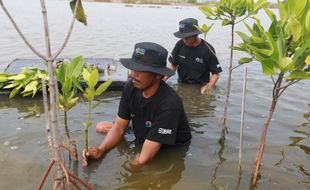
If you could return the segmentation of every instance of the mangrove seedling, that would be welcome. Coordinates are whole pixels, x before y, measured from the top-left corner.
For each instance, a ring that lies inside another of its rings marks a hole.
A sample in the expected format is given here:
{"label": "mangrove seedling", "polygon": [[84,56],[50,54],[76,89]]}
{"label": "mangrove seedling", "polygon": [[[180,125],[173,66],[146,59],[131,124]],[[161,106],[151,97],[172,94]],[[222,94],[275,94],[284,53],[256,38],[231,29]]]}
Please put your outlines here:
{"label": "mangrove seedling", "polygon": [[[216,3],[215,7],[204,6],[199,8],[204,15],[205,15],[207,19],[214,20],[221,20],[223,26],[231,25],[231,43],[230,47],[234,46],[234,35],[235,25],[241,22],[247,18],[256,14],[262,8],[270,3],[266,0],[258,0],[255,4],[253,0],[221,0]],[[225,130],[227,133],[227,114],[230,92],[232,76],[232,71],[234,68],[232,67],[233,57],[233,49],[231,47],[230,55],[230,61],[228,71],[228,76],[226,94],[226,99],[225,103],[223,116],[221,120],[222,130],[222,141],[225,137]],[[204,26],[201,31],[206,34],[204,30],[209,31],[208,27]]]}
{"label": "mangrove seedling", "polygon": [[[9,96],[10,99],[14,97],[16,94],[20,92],[23,96],[28,96],[32,95],[32,97],[34,97],[36,93],[42,89],[41,80],[43,78],[45,78],[45,81],[49,79],[48,75],[46,71],[35,68],[28,69],[26,68],[22,68],[22,70],[20,74],[8,76],[7,74],[1,74],[1,81],[5,81],[9,84],[3,87],[5,89],[12,89]],[[24,90],[21,92],[19,91]]]}
{"label": "mangrove seedling", "polygon": [[80,98],[76,96],[77,89],[83,91],[79,81],[81,74],[83,66],[84,60],[82,56],[80,56],[73,59],[69,62],[63,61],[60,66],[59,69],[57,69],[55,74],[57,79],[61,85],[60,91],[59,94],[59,107],[64,110],[64,124],[66,135],[68,139],[68,147],[65,147],[68,149],[73,160],[77,161],[77,154],[76,143],[70,136],[70,131],[68,125],[68,119],[67,115],[69,110],[73,107],[75,106],[79,99]]}
{"label": "mangrove seedling", "polygon": [[83,68],[82,75],[85,82],[87,86],[86,87],[83,94],[84,100],[87,104],[87,107],[88,113],[86,121],[83,123],[84,127],[85,135],[85,148],[87,152],[88,150],[88,128],[92,125],[91,120],[91,113],[100,103],[100,101],[93,103],[95,97],[100,95],[111,85],[112,81],[110,80],[107,81],[103,83],[97,88],[96,87],[99,78],[99,74],[98,70],[90,67],[86,68]]}
{"label": "mangrove seedling", "polygon": [[276,16],[270,9],[264,9],[271,21],[271,23],[267,31],[260,23],[260,19],[256,19],[252,27],[245,25],[251,34],[249,35],[241,32],[237,32],[242,39],[243,42],[234,47],[235,50],[243,51],[249,54],[251,56],[240,59],[239,63],[241,64],[250,62],[254,60],[258,61],[262,67],[263,74],[270,77],[274,85],[271,93],[272,97],[272,101],[267,115],[264,124],[256,157],[252,183],[256,184],[259,171],[261,164],[265,143],[268,128],[280,96],[292,85],[304,79],[310,79],[310,65],[309,61],[310,49],[310,0],[299,0],[297,4],[295,0],[288,0],[283,2],[278,1],[278,6],[281,19],[277,20]]}

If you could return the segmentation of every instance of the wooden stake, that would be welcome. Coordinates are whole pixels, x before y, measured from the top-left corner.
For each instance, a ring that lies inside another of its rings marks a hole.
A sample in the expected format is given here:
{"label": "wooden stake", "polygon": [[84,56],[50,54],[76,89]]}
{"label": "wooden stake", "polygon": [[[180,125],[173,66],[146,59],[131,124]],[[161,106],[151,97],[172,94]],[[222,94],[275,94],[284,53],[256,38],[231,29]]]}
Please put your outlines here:
{"label": "wooden stake", "polygon": [[242,150],[243,134],[244,118],[245,99],[246,93],[247,76],[247,67],[244,67],[244,75],[243,88],[242,105],[241,117],[240,128],[240,134],[239,151],[239,167],[241,170],[242,166],[241,164],[242,162]]}

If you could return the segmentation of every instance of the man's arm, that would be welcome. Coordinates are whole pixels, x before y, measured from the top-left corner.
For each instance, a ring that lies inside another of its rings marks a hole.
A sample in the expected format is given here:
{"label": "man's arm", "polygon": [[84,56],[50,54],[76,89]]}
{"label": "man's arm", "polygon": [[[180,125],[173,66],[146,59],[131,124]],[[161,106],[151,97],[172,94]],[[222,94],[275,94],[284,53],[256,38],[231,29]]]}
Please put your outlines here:
{"label": "man's arm", "polygon": [[[169,64],[168,68],[174,71],[176,71],[176,70],[178,66],[177,65]],[[163,80],[165,81],[169,79],[169,76],[164,76]]]}
{"label": "man's arm", "polygon": [[161,145],[159,142],[148,140],[146,139],[142,147],[142,149],[141,151],[131,163],[131,166],[135,168],[139,168],[148,162],[152,160],[158,151],[160,149]]}
{"label": "man's arm", "polygon": [[204,94],[205,92],[209,93],[207,92],[211,92],[211,91],[215,85],[219,78],[219,74],[212,74],[210,81],[206,84],[201,87],[201,94]]}
{"label": "man's arm", "polygon": [[83,163],[86,167],[87,163],[87,158],[97,159],[99,158],[105,153],[118,144],[118,142],[122,139],[123,135],[125,132],[128,125],[129,121],[121,118],[117,116],[114,124],[110,131],[107,134],[107,135],[102,142],[97,148],[91,147],[88,149],[88,153],[84,148],[82,156],[83,158]]}

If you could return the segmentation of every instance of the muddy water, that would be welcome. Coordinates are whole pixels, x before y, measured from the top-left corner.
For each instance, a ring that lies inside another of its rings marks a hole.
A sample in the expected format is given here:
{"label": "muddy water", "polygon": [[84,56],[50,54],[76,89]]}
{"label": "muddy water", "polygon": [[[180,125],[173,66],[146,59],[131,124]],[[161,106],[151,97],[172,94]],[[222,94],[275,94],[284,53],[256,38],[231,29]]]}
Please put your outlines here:
{"label": "muddy water", "polygon": [[[200,95],[198,86],[178,85],[175,77],[167,81],[182,96],[193,135],[193,141],[188,148],[175,148],[161,151],[153,162],[138,172],[130,171],[128,163],[141,148],[133,143],[134,135],[128,132],[121,144],[111,151],[99,161],[91,163],[89,167],[83,168],[80,163],[74,164],[65,157],[67,167],[98,189],[216,189],[221,185],[228,185],[228,189],[249,189],[250,176],[263,122],[270,104],[271,80],[261,74],[261,67],[257,64],[253,64],[248,67],[248,86],[246,102],[243,160],[243,174],[239,176],[238,166],[239,134],[243,68],[238,68],[234,71],[228,122],[229,133],[224,146],[219,146],[220,128],[219,121],[222,115],[225,98],[227,71],[225,66],[229,59],[229,28],[223,28],[217,22],[208,35],[208,41],[213,44],[224,70],[216,88],[210,95]],[[140,41],[153,41],[161,44],[171,51],[177,39],[171,34],[177,30],[179,20],[188,17],[195,17],[202,23],[211,24],[204,20],[203,15],[194,7],[135,5],[129,8],[121,4],[85,3],[85,10],[89,19],[87,28],[77,22],[67,47],[61,57],[80,55],[115,58],[130,56],[134,43]],[[261,175],[257,189],[310,189],[310,180],[306,173],[310,171],[310,156],[309,125],[303,115],[309,111],[310,96],[309,81],[302,81],[291,88],[281,97],[268,133]],[[0,189],[35,189],[49,161],[45,134],[43,109],[41,97],[33,98],[17,98],[10,100],[5,96],[0,95]],[[42,31],[42,22],[38,0],[26,0],[4,1],[23,31],[39,51],[44,52],[44,37]],[[30,58],[35,57],[26,47],[20,39],[4,14],[0,10],[0,69],[3,70],[7,64],[16,58]],[[68,2],[60,1],[47,1],[52,37],[52,45],[54,50],[60,45],[71,18]],[[117,112],[120,93],[113,91],[101,96],[102,105],[95,110],[92,116],[93,123],[103,120],[113,120]],[[82,150],[84,137],[82,123],[86,118],[87,111],[84,103],[80,103],[69,112],[69,124],[73,137],[78,143],[78,150]],[[90,133],[90,144],[97,146],[105,135],[96,133],[92,127]],[[268,25],[267,17],[263,14],[259,14],[263,24]],[[245,30],[240,25],[236,30]],[[50,189],[50,184],[46,184],[46,189]],[[236,59],[242,55],[237,53]],[[59,112],[61,119],[63,114]]]}

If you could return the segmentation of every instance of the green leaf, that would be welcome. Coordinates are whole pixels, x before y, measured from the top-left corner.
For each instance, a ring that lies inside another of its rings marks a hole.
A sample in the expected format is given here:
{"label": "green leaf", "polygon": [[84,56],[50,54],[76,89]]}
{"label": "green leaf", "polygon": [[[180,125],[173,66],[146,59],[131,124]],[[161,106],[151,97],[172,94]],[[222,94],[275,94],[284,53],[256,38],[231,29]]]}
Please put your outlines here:
{"label": "green leaf", "polygon": [[285,72],[290,71],[294,69],[294,66],[292,58],[288,57],[283,57],[285,58],[280,59],[278,63],[279,66],[282,72]]}
{"label": "green leaf", "polygon": [[278,53],[278,57],[279,61],[281,59],[285,56],[285,40],[282,33],[278,36],[278,38],[276,42]]}
{"label": "green leaf", "polygon": [[77,87],[80,91],[84,92],[84,91],[80,83],[78,78],[74,78],[73,80],[72,78],[72,81],[76,88]]}
{"label": "green leaf", "polygon": [[67,110],[65,111],[68,111],[77,104],[77,103],[79,99],[79,97],[75,97],[75,98],[70,99],[67,104]]}
{"label": "green leaf", "polygon": [[66,78],[65,81],[64,85],[62,87],[62,92],[66,94],[70,92],[72,88],[72,80],[70,78]]}
{"label": "green leaf", "polygon": [[75,18],[79,21],[83,23],[85,25],[87,25],[87,22],[83,7],[82,2],[81,0],[72,0],[70,1],[70,5],[72,12],[73,13],[74,13],[76,2],[79,1],[78,4],[77,12]]}
{"label": "green leaf", "polygon": [[90,81],[90,73],[87,69],[83,68],[82,73],[83,78],[85,82],[89,85]]}
{"label": "green leaf", "polygon": [[24,97],[28,96],[33,95],[32,98],[34,95],[32,91],[28,91],[30,92],[26,92],[22,93]]}
{"label": "green leaf", "polygon": [[290,75],[286,77],[286,80],[303,79],[310,79],[310,74],[304,71],[296,70],[294,71],[290,74]]}
{"label": "green leaf", "polygon": [[294,2],[295,6],[294,12],[297,18],[301,16],[304,11],[306,5],[308,0],[298,0],[298,4],[297,2]]}
{"label": "green leaf", "polygon": [[239,61],[239,64],[243,64],[252,62],[254,60],[251,58],[243,57],[245,58],[241,58]]}
{"label": "green leaf", "polygon": [[8,79],[8,77],[2,74],[0,74],[0,82],[6,82]]}
{"label": "green leaf", "polygon": [[62,62],[60,67],[56,72],[56,76],[57,80],[62,84],[60,85],[64,85],[66,72],[66,67],[67,67],[65,63],[63,62]]}
{"label": "green leaf", "polygon": [[20,88],[14,88],[11,92],[9,96],[10,99],[14,97],[15,97],[15,96],[19,91]]}
{"label": "green leaf", "polygon": [[31,81],[30,83],[26,85],[23,92],[22,93],[28,92],[31,91],[31,92],[34,91],[35,88],[35,92],[38,84],[38,81]]}
{"label": "green leaf", "polygon": [[250,38],[249,39],[249,35],[248,37],[245,33],[237,31],[236,33],[240,36],[245,43],[248,43]]}
{"label": "green leaf", "polygon": [[256,34],[252,28],[245,22],[242,23],[244,23],[246,27],[252,35],[256,35]]}
{"label": "green leaf", "polygon": [[205,24],[204,23],[201,27],[195,26],[197,29],[206,35],[207,35],[207,34],[212,27],[214,23],[213,23],[209,26],[208,26]]}
{"label": "green leaf", "polygon": [[202,6],[204,7],[199,7],[199,9],[205,16],[209,17],[214,16],[214,14],[213,9],[207,6]]}
{"label": "green leaf", "polygon": [[72,60],[71,61],[68,65],[68,69],[69,73],[68,73],[70,78],[78,78],[80,75],[82,71],[84,62],[84,58],[81,56],[77,56],[79,57],[76,57]]}
{"label": "green leaf", "polygon": [[263,60],[261,61],[263,73],[266,75],[270,76],[276,74],[276,68],[274,63],[270,60]]}
{"label": "green leaf", "polygon": [[97,96],[101,94],[106,91],[108,87],[113,83],[111,82],[113,81],[109,80],[103,83],[96,89],[95,94]]}
{"label": "green leaf", "polygon": [[89,83],[90,88],[94,88],[95,87],[97,83],[99,78],[99,74],[97,69],[94,69],[91,73]]}
{"label": "green leaf", "polygon": [[17,75],[8,77],[8,80],[21,80],[27,77],[26,76],[25,74],[19,74]]}
{"label": "green leaf", "polygon": [[266,44],[265,40],[259,37],[255,36],[251,36],[250,39],[251,42],[255,44]]}
{"label": "green leaf", "polygon": [[269,49],[264,49],[259,46],[260,45],[255,46],[251,45],[248,45],[248,46],[251,50],[263,55],[263,56],[267,56],[268,57],[272,55],[273,51]]}
{"label": "green leaf", "polygon": [[309,9],[306,16],[305,23],[305,27],[309,34],[310,30],[310,9]]}
{"label": "green leaf", "polygon": [[284,4],[283,4],[278,0],[278,5],[280,16],[281,22],[284,23],[285,23],[286,19],[287,21],[288,14],[285,8]]}
{"label": "green leaf", "polygon": [[23,82],[21,81],[13,81],[12,83],[4,87],[4,89],[13,88],[21,84]]}
{"label": "green leaf", "polygon": [[269,9],[268,8],[264,8],[264,10],[268,16],[271,20],[272,22],[275,21],[276,21],[276,17],[274,13]]}
{"label": "green leaf", "polygon": [[228,19],[222,19],[222,26],[226,26],[227,25],[232,24],[232,21]]}
{"label": "green leaf", "polygon": [[298,41],[301,36],[302,32],[302,30],[300,22],[295,18],[292,18],[292,17],[287,20],[287,24],[285,26],[284,30],[286,34],[294,36],[293,37],[293,41],[296,42]]}
{"label": "green leaf", "polygon": [[83,95],[87,102],[88,101],[89,102],[93,100],[95,96],[95,91],[90,90],[92,89],[86,88],[85,93],[84,91]]}
{"label": "green leaf", "polygon": [[268,1],[264,0],[258,0],[256,4],[255,3],[253,12],[257,12],[262,8],[268,5],[270,3]]}

